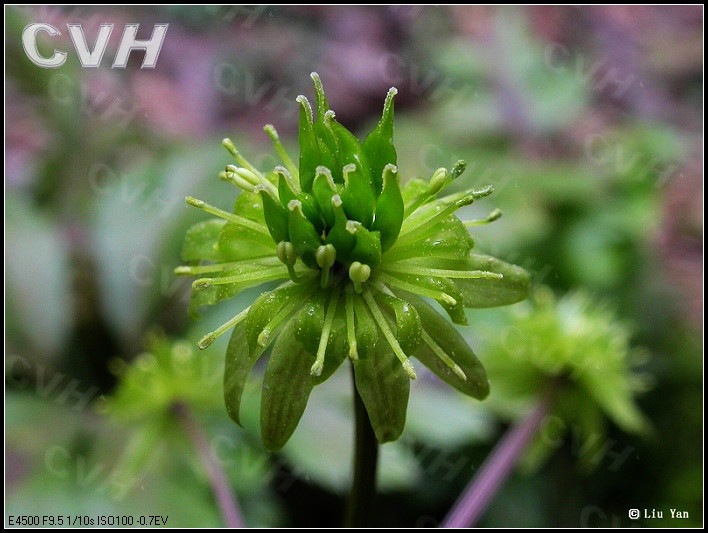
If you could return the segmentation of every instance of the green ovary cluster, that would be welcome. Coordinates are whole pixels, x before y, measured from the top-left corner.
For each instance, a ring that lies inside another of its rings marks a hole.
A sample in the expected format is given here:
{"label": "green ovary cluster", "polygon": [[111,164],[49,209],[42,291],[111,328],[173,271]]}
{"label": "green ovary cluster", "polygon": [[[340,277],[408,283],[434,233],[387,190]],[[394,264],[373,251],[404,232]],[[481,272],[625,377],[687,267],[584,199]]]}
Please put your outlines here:
{"label": "green ovary cluster", "polygon": [[182,257],[193,265],[178,268],[175,272],[199,277],[193,284],[192,309],[232,297],[245,288],[280,279],[281,285],[261,295],[251,306],[199,341],[202,349],[233,327],[226,360],[225,395],[228,413],[238,422],[241,397],[250,369],[269,346],[275,342],[266,371],[261,409],[261,432],[268,449],[282,448],[296,427],[312,387],[328,378],[348,356],[353,362],[357,387],[380,442],[397,439],[403,429],[410,379],[417,376],[410,357],[417,358],[443,380],[472,397],[483,398],[489,391],[484,369],[457,331],[421,298],[437,300],[454,323],[467,324],[464,308],[504,305],[524,299],[528,291],[529,277],[522,269],[487,256],[471,253],[474,244],[467,227],[489,223],[501,215],[496,209],[485,219],[462,222],[454,215],[457,210],[492,192],[491,187],[440,196],[441,191],[464,172],[465,164],[461,160],[450,169],[439,168],[429,180],[413,179],[401,188],[393,142],[395,88],[388,91],[381,120],[362,143],[337,121],[328,104],[319,77],[313,73],[316,98],[316,116],[305,96],[299,96],[299,165],[294,164],[271,125],[265,128],[284,164],[264,173],[250,164],[227,138],[223,143],[238,163],[226,167],[219,177],[242,188],[232,214],[190,197],[188,203],[219,217],[193,226],[187,233]]}

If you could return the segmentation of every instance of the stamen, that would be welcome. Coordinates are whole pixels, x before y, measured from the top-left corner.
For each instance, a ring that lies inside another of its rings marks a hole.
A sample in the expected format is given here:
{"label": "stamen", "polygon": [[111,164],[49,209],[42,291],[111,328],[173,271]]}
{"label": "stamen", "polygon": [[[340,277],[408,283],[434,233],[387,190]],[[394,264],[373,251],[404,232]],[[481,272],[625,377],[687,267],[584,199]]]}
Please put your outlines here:
{"label": "stamen", "polygon": [[384,273],[385,272],[379,272],[377,276],[378,279],[403,290],[417,294],[437,300],[441,300],[451,306],[456,306],[458,303],[456,299],[450,295],[441,291],[438,291],[419,286],[415,284],[404,281]]}
{"label": "stamen", "polygon": [[268,281],[285,277],[288,272],[281,267],[277,266],[275,267],[266,267],[261,270],[244,274],[224,277],[210,278],[202,278],[194,281],[192,285],[193,289],[199,290],[207,288],[213,285],[222,285],[236,283],[242,283],[256,281]]}
{"label": "stamen", "polygon": [[236,160],[241,166],[246,168],[252,172],[257,176],[263,181],[267,181],[264,175],[249,162],[244,158],[236,148],[232,140],[228,138],[222,140],[222,144]]}
{"label": "stamen", "polygon": [[371,311],[374,318],[389,344],[401,363],[406,374],[412,379],[416,379],[417,375],[414,367],[405,353],[404,353],[381,311],[374,299],[369,289],[365,287],[363,294],[364,300]]}
{"label": "stamen", "polygon": [[234,165],[227,165],[225,179],[229,181],[233,181],[242,188],[244,187],[240,184],[245,182],[252,186],[251,191],[255,188],[259,187],[268,189],[277,199],[279,197],[279,193],[274,184],[269,181],[266,177],[259,173],[257,174],[246,168],[238,167]]}
{"label": "stamen", "polygon": [[264,128],[265,133],[271,138],[275,149],[283,161],[290,173],[297,179],[299,179],[299,174],[298,167],[294,163],[285,149],[280,140],[277,132],[273,125],[267,124]]}
{"label": "stamen", "polygon": [[223,324],[213,331],[207,334],[200,339],[197,344],[200,350],[204,350],[214,342],[221,335],[232,328],[244,319],[247,315],[250,309],[250,306]]}
{"label": "stamen", "polygon": [[467,381],[467,377],[461,367],[455,363],[423,328],[421,327],[422,339],[441,360],[459,377],[464,381]]}
{"label": "stamen", "polygon": [[267,228],[258,223],[241,216],[222,210],[195,198],[191,197],[186,197],[187,204],[203,210],[206,212],[233,223],[246,227],[269,237],[270,239],[270,234]]}
{"label": "stamen", "polygon": [[263,181],[261,179],[248,169],[229,164],[225,169],[227,173],[232,173],[254,186],[260,185]]}
{"label": "stamen", "polygon": [[503,279],[503,275],[499,273],[478,270],[470,271],[447,269],[442,269],[401,265],[399,262],[398,267],[395,263],[386,266],[385,271],[389,272],[425,276],[459,279]]}
{"label": "stamen", "polygon": [[496,207],[485,219],[478,219],[463,221],[463,224],[467,227],[483,225],[490,223],[498,219],[502,216],[502,211]]}
{"label": "stamen", "polygon": [[349,276],[353,283],[355,291],[360,294],[362,291],[362,283],[365,283],[369,279],[371,272],[371,268],[367,265],[356,261],[351,264],[349,271]]}
{"label": "stamen", "polygon": [[307,278],[304,276],[298,276],[294,270],[294,266],[298,258],[294,247],[292,243],[285,241],[281,241],[276,248],[276,254],[279,260],[286,265],[291,280],[295,283],[300,283]]}
{"label": "stamen", "polygon": [[[478,198],[485,196],[491,193],[493,188],[490,186],[479,191],[472,191],[466,192],[459,196],[453,195],[454,199],[449,204],[445,205],[429,218],[421,221],[416,225],[411,228],[406,228],[406,232],[402,230],[396,245],[398,247],[415,241],[424,236],[425,231],[437,224],[442,219],[452,214],[459,209],[474,202]],[[442,201],[446,201],[443,197]]]}
{"label": "stamen", "polygon": [[422,205],[428,201],[438,193],[446,184],[448,173],[447,169],[441,167],[434,172],[429,182],[428,188],[423,192],[415,197],[413,201],[409,205],[405,207],[404,215],[404,219],[409,217],[414,212]]}
{"label": "stamen", "polygon": [[358,357],[356,335],[355,325],[354,298],[353,289],[352,285],[347,285],[345,291],[345,296],[346,298],[345,305],[347,332],[347,337],[349,348],[348,354],[352,361],[358,361]]}
{"label": "stamen", "polygon": [[326,350],[335,315],[340,294],[340,287],[335,287],[332,292],[330,298],[321,335],[315,362],[312,366],[310,371],[313,376],[320,376],[322,372]]}
{"label": "stamen", "polygon": [[328,244],[319,247],[316,252],[315,258],[318,265],[321,269],[321,288],[326,288],[329,282],[330,268],[334,265],[336,258],[336,249],[332,244]]}
{"label": "stamen", "polygon": [[232,172],[223,171],[219,173],[219,178],[223,180],[231,183],[243,190],[250,192],[254,192],[254,187],[253,185]]}
{"label": "stamen", "polygon": [[193,266],[179,266],[174,269],[174,275],[186,275],[191,276],[214,272],[218,272],[247,265],[260,266],[269,266],[275,263],[277,260],[270,255],[265,255],[239,261]]}

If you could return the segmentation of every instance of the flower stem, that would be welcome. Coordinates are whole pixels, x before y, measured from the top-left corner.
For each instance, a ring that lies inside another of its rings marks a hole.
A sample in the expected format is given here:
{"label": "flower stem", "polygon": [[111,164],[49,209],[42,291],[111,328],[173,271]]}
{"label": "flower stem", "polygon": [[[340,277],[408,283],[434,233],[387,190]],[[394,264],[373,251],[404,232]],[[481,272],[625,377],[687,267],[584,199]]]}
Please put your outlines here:
{"label": "flower stem", "polygon": [[354,377],[354,368],[352,364],[352,378],[354,397],[355,435],[354,468],[354,475],[344,523],[345,527],[363,527],[367,525],[372,504],[375,494],[376,474],[378,458],[378,444],[365,407],[357,389]]}
{"label": "flower stem", "polygon": [[511,471],[536,433],[547,413],[551,402],[549,393],[540,399],[529,415],[510,428],[494,449],[446,517],[441,527],[446,528],[460,528],[473,527],[483,515],[488,505],[504,482]]}
{"label": "flower stem", "polygon": [[195,418],[188,406],[182,403],[176,403],[173,408],[174,413],[198,455],[207,473],[214,496],[221,513],[225,526],[229,528],[241,528],[245,526],[235,495],[232,490],[221,467],[211,451],[207,437]]}

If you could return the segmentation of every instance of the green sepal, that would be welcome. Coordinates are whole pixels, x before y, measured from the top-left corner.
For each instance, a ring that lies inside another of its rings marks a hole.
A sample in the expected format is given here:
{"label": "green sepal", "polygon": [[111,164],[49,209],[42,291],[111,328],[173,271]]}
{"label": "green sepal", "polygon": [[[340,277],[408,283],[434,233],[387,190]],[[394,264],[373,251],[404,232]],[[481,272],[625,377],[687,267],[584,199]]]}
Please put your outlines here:
{"label": "green sepal", "polygon": [[450,323],[434,309],[418,297],[405,291],[394,289],[394,293],[407,301],[417,309],[423,329],[451,360],[460,367],[467,379],[463,379],[444,362],[430,347],[425,341],[421,341],[413,356],[421,362],[441,379],[463,393],[480,400],[486,398],[489,393],[489,384],[485,369],[472,350],[454,326]]}
{"label": "green sepal", "polygon": [[363,144],[363,151],[369,161],[372,178],[375,187],[375,191],[378,195],[382,189],[382,174],[384,167],[388,164],[397,165],[397,154],[393,143],[394,123],[394,97],[397,93],[396,88],[391,88],[386,97],[382,117],[375,128],[369,134],[366,138]]}
{"label": "green sepal", "polygon": [[272,452],[279,450],[285,445],[296,428],[305,409],[316,379],[309,373],[315,358],[295,339],[296,321],[291,319],[279,336],[274,346],[264,375],[260,417],[261,436],[266,449]]}
{"label": "green sepal", "polygon": [[262,200],[264,217],[266,224],[275,243],[289,240],[288,223],[288,212],[272,194],[264,188],[259,188],[258,193]]}
{"label": "green sepal", "polygon": [[224,399],[227,412],[231,419],[241,426],[240,413],[240,404],[250,371],[265,349],[250,350],[246,330],[246,320],[239,322],[234,328],[226,352],[224,375]]}
{"label": "green sepal", "polygon": [[396,167],[387,165],[383,171],[383,189],[376,202],[376,211],[375,218],[372,229],[380,232],[382,252],[387,251],[395,242],[399,234],[403,220],[404,210],[404,204],[399,183],[398,171]]}
{"label": "green sepal", "polygon": [[402,187],[402,196],[405,204],[410,204],[417,198],[427,192],[429,186],[429,182],[422,178],[418,177],[410,180]]}
{"label": "green sepal", "polygon": [[[317,353],[320,342],[328,305],[331,300],[331,291],[319,290],[300,310],[294,320],[297,325],[295,337],[305,351],[314,358]],[[325,353],[324,365],[321,374],[314,378],[316,384],[322,383],[335,372],[347,355],[346,338],[346,329],[344,314],[344,299],[340,298],[338,304]]]}
{"label": "green sepal", "polygon": [[295,332],[295,338],[310,355],[314,358],[317,352],[321,334],[323,328],[327,302],[328,302],[328,292],[320,290],[301,307],[294,319],[297,325]]}
{"label": "green sepal", "polygon": [[315,256],[317,248],[323,243],[320,236],[312,222],[303,214],[302,204],[298,201],[294,200],[289,205],[289,214],[288,227],[290,240],[295,248],[297,254],[305,264],[311,268],[318,268]]}
{"label": "green sepal", "polygon": [[[303,299],[303,305],[315,286],[312,282],[298,285],[289,284],[261,294],[251,306],[245,322],[247,331],[247,338],[249,349],[253,351],[262,348],[262,344],[267,345],[275,338],[277,326],[270,333],[263,343],[259,345],[259,338],[264,329],[270,324],[281,309],[295,298]],[[294,308],[292,314],[298,313],[298,308]]]}
{"label": "green sepal", "polygon": [[386,273],[411,285],[418,286],[425,290],[431,290],[444,293],[452,297],[456,301],[453,303],[444,299],[435,299],[447,313],[453,322],[460,325],[466,325],[468,324],[464,309],[463,300],[463,296],[456,284],[448,278],[407,274],[387,271]]}
{"label": "green sepal", "polygon": [[400,264],[406,265],[466,271],[483,271],[502,274],[502,279],[453,279],[454,283],[458,288],[463,298],[464,306],[470,308],[486,308],[509,305],[525,300],[528,296],[531,284],[530,274],[523,268],[483,254],[469,254],[467,258],[463,259],[417,258]]}
{"label": "green sepal", "polygon": [[222,228],[219,234],[217,246],[218,254],[223,261],[237,261],[270,255],[274,255],[275,249],[275,243],[263,233],[254,230],[235,223],[227,222]]}
{"label": "green sepal", "polygon": [[[264,279],[248,280],[222,284],[216,284],[206,289],[207,292],[214,287],[215,293],[214,303],[231,298],[248,288],[260,285],[265,282],[274,280],[287,278],[288,276],[286,268],[276,269],[272,266],[266,267],[259,265],[244,264],[235,268],[221,272],[215,278],[221,278],[235,276],[240,276],[268,269],[272,269],[273,274]],[[197,289],[192,292],[199,292]]]}
{"label": "green sepal", "polygon": [[349,255],[351,261],[358,261],[369,266],[373,269],[380,263],[382,254],[381,247],[380,233],[377,231],[370,231],[360,223],[350,220],[347,224],[347,230],[356,237],[354,246]]}
{"label": "green sepal", "polygon": [[366,408],[373,429],[379,444],[397,440],[400,436],[404,428],[410,387],[410,379],[406,374],[400,362],[387,342],[380,342],[376,350],[371,350],[366,357],[362,357],[353,362],[355,373],[355,384]]}
{"label": "green sepal", "polygon": [[415,308],[406,301],[386,293],[379,291],[375,291],[374,296],[377,302],[392,312],[395,318],[395,330],[397,339],[400,346],[404,353],[409,354],[413,353],[419,344],[421,336],[421,324],[419,316]]}
{"label": "green sepal", "polygon": [[503,279],[459,279],[453,280],[463,295],[465,307],[476,308],[485,308],[509,305],[527,299],[531,284],[531,277],[525,269],[490,256],[479,254],[470,254],[465,266],[466,270],[476,270],[487,271],[502,274]]}
{"label": "green sepal", "polygon": [[378,338],[378,328],[365,303],[360,295],[354,294],[353,298],[355,313],[355,333],[357,345],[357,354],[360,359],[365,359],[371,355],[376,349]]}
{"label": "green sepal", "polygon": [[439,221],[429,235],[404,246],[393,246],[384,257],[385,262],[400,261],[422,257],[429,258],[466,259],[474,246],[474,241],[461,221],[456,216],[452,215]]}
{"label": "green sepal", "polygon": [[343,202],[344,210],[349,219],[357,221],[361,223],[366,227],[371,227],[376,206],[376,199],[369,179],[361,169],[361,166],[357,164],[348,164],[343,167],[343,174],[345,182],[344,189],[340,195]]}
{"label": "green sepal", "polygon": [[315,377],[315,384],[319,384],[329,379],[340,366],[347,357],[348,349],[346,334],[346,320],[344,314],[344,298],[341,296],[336,312],[327,347],[322,373]]}
{"label": "green sepal", "polygon": [[219,235],[226,222],[220,219],[212,219],[200,222],[191,226],[186,233],[182,250],[182,259],[186,261],[198,261],[202,260],[215,261],[221,261],[223,258],[217,246]]}
{"label": "green sepal", "polygon": [[265,225],[262,202],[260,195],[254,192],[241,191],[234,202],[233,211],[236,214],[253,221]]}

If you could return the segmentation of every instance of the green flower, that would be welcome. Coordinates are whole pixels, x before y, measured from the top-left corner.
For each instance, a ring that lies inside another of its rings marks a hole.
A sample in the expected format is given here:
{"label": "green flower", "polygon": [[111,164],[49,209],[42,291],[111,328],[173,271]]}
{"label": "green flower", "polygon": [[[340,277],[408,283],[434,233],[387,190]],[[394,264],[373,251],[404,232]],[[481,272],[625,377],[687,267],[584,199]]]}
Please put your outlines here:
{"label": "green flower", "polygon": [[599,459],[597,443],[604,443],[607,417],[624,431],[641,434],[651,432],[650,424],[636,404],[635,397],[650,387],[652,377],[636,368],[646,363],[648,352],[631,344],[632,331],[628,324],[619,319],[611,306],[581,291],[575,291],[556,299],[550,289],[540,286],[524,304],[513,310],[502,334],[492,335],[485,351],[490,375],[494,376],[495,389],[490,399],[492,408],[505,415],[518,416],[552,387],[555,396],[550,413],[554,416],[544,428],[542,437],[537,438],[526,458],[527,467],[537,467],[557,447],[564,433],[570,432],[588,447],[578,455],[586,467],[596,466]]}
{"label": "green flower", "polygon": [[401,189],[393,140],[395,88],[388,91],[381,120],[362,143],[336,120],[328,105],[319,77],[312,73],[316,96],[316,117],[304,95],[296,98],[300,105],[298,166],[288,155],[271,124],[265,128],[284,164],[264,173],[250,164],[227,138],[223,143],[238,165],[228,165],[220,177],[242,189],[231,214],[190,197],[186,202],[218,217],[192,226],[187,233],[182,257],[194,265],[179,267],[175,273],[199,277],[193,284],[192,309],[233,297],[243,289],[278,280],[282,284],[262,294],[251,306],[199,341],[202,349],[227,330],[234,329],[227,349],[224,380],[226,407],[232,419],[239,423],[239,405],[249,372],[261,355],[273,344],[264,379],[261,407],[261,434],[267,449],[277,450],[285,444],[296,427],[314,386],[330,377],[347,357],[353,362],[356,386],[380,443],[397,439],[404,428],[410,380],[417,376],[410,357],[415,357],[444,381],[466,394],[482,400],[488,393],[488,381],[483,367],[455,328],[422,298],[436,300],[455,324],[467,324],[464,307],[489,307],[514,303],[527,297],[529,278],[525,270],[488,256],[471,253],[474,245],[466,227],[490,222],[501,215],[497,209],[484,220],[460,221],[454,212],[493,192],[491,187],[440,196],[443,190],[466,169],[461,160],[450,170],[439,168],[428,181],[414,178]]}

